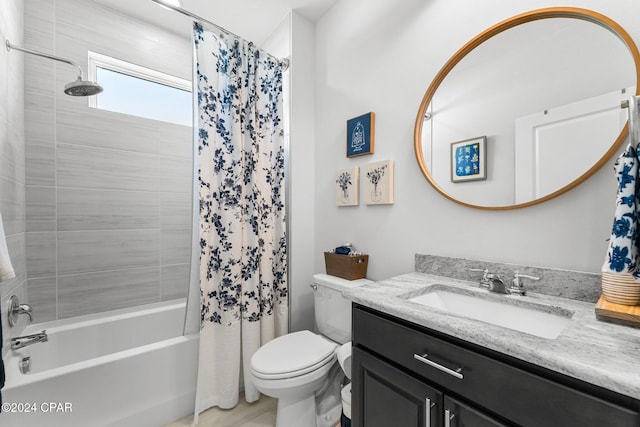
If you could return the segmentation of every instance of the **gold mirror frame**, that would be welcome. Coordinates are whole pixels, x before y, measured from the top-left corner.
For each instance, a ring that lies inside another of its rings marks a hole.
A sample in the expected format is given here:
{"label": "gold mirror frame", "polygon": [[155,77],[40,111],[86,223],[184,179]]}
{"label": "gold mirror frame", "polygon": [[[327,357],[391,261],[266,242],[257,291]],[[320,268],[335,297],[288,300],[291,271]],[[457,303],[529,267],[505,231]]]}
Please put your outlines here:
{"label": "gold mirror frame", "polygon": [[414,147],[416,158],[423,174],[428,181],[440,194],[457,203],[472,208],[488,210],[503,210],[516,209],[535,205],[556,197],[568,191],[583,182],[607,162],[616,152],[628,135],[628,126],[625,125],[617,138],[601,159],[583,174],[573,181],[558,190],[543,197],[519,204],[500,206],[484,206],[467,203],[455,198],[442,189],[435,181],[427,169],[422,150],[422,130],[427,109],[438,88],[449,73],[463,58],[477,47],[494,36],[516,26],[538,20],[553,18],[573,18],[591,22],[601,26],[610,31],[620,39],[627,47],[633,58],[636,70],[636,95],[640,95],[640,53],[633,40],[627,32],[617,23],[604,15],[586,9],[566,7],[550,7],[523,13],[507,19],[487,29],[467,43],[454,54],[440,70],[428,88],[421,102],[417,115],[414,130]]}

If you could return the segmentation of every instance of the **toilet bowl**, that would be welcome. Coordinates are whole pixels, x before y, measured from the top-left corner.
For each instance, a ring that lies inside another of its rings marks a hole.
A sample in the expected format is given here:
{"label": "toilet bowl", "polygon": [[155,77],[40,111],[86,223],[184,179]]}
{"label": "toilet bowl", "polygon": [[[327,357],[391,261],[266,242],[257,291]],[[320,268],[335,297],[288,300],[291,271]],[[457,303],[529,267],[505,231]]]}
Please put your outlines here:
{"label": "toilet bowl", "polygon": [[[316,427],[318,418],[328,421],[330,425],[336,425],[340,415],[339,410],[335,417],[324,414],[318,417],[316,413],[316,392],[321,389],[327,380],[332,367],[337,361],[336,349],[340,345],[350,341],[351,334],[351,303],[342,297],[342,290],[364,285],[372,282],[365,279],[351,281],[323,274],[315,274],[314,279],[314,301],[316,321],[320,335],[306,330],[286,334],[267,343],[257,350],[251,359],[249,372],[256,389],[264,394],[278,399],[276,421],[276,427]],[[336,402],[340,402],[339,394]]]}
{"label": "toilet bowl", "polygon": [[338,345],[326,339],[309,331],[300,331],[276,338],[259,349],[252,357],[250,371],[254,385],[261,393],[278,399],[276,427],[295,426],[316,426],[315,392],[323,386],[329,371],[336,361],[335,349]]}

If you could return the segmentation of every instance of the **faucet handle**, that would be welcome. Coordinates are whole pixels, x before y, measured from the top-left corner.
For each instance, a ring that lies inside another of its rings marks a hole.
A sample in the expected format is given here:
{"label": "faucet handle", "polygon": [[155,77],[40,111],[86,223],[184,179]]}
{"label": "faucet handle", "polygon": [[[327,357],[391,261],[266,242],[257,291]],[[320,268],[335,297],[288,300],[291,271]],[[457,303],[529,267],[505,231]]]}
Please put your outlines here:
{"label": "faucet handle", "polygon": [[530,276],[532,275],[521,274],[516,271],[514,275],[510,289],[511,293],[517,293],[521,295],[525,295],[524,284],[521,279],[527,279],[536,281],[540,280],[540,277]]}
{"label": "faucet handle", "polygon": [[540,277],[530,276],[532,275],[521,274],[516,271],[514,274],[514,280],[518,280],[521,278],[525,278],[527,279],[536,281],[540,280]]}
{"label": "faucet handle", "polygon": [[16,295],[12,295],[7,302],[7,320],[10,327],[12,327],[17,324],[17,319],[18,315],[22,314],[26,314],[29,318],[30,323],[33,321],[32,308],[29,304],[20,304],[18,299]]}
{"label": "faucet handle", "polygon": [[491,280],[497,277],[497,275],[490,273],[488,269],[469,268],[469,272],[470,271],[482,272],[483,274],[479,284],[480,287],[489,288]]}

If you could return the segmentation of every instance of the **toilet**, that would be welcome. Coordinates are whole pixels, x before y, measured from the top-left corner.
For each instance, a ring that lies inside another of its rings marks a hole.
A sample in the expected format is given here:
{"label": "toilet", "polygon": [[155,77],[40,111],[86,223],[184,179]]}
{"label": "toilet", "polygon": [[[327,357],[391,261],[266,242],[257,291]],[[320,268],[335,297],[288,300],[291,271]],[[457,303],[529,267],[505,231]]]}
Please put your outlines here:
{"label": "toilet", "polygon": [[316,427],[316,393],[328,379],[329,372],[337,360],[336,350],[341,345],[351,341],[351,302],[342,297],[342,291],[367,284],[372,282],[366,279],[360,279],[351,281],[324,274],[315,274],[313,279],[315,318],[320,335],[306,330],[286,334],[270,341],[256,351],[250,361],[250,371],[252,382],[261,393],[278,399],[276,421],[276,427]]}

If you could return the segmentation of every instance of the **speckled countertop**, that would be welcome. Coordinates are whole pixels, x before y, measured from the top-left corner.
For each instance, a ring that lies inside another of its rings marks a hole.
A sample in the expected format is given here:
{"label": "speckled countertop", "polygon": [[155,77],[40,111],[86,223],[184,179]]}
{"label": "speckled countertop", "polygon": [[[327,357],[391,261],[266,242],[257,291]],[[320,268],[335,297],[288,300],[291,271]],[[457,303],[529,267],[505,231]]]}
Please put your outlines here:
{"label": "speckled countertop", "polygon": [[[359,304],[502,353],[635,398],[640,400],[640,329],[622,326],[595,320],[594,304],[559,297],[531,293],[523,297],[512,295],[500,295],[478,288],[477,283],[421,273],[410,273],[344,291],[345,298]],[[574,312],[570,322],[555,339],[547,339],[449,313],[408,301],[407,298],[419,295],[435,283],[460,289],[462,293],[472,292],[480,298],[504,298],[517,305],[541,305],[547,307],[549,312]]]}

